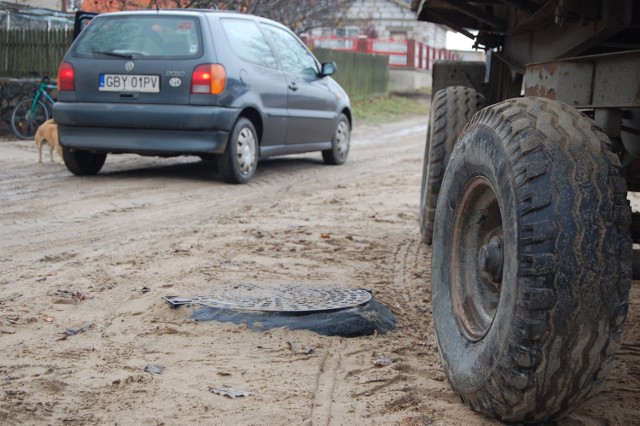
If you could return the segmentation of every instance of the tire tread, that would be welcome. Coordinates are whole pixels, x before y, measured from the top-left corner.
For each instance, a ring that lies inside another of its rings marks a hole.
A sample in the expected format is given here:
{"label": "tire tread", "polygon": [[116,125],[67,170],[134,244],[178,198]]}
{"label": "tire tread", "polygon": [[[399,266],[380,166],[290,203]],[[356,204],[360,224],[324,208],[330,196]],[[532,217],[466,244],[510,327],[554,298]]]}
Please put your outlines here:
{"label": "tire tread", "polygon": [[459,135],[475,113],[482,109],[485,103],[484,97],[472,88],[461,86],[451,86],[437,92],[433,99],[430,113],[428,134],[423,169],[421,196],[420,229],[423,241],[427,244],[432,244],[433,227],[438,196],[448,161],[450,157]]}
{"label": "tire tread", "polygon": [[519,285],[513,329],[501,359],[485,385],[461,396],[473,409],[509,421],[541,422],[559,417],[570,411],[595,392],[607,371],[611,368],[628,308],[631,243],[629,228],[630,211],[626,198],[626,183],[620,176],[620,161],[611,151],[611,142],[595,125],[572,108],[561,103],[538,98],[520,98],[506,101],[483,110],[474,116],[467,128],[477,125],[490,127],[506,141],[504,147],[513,168],[519,206],[520,262]]}

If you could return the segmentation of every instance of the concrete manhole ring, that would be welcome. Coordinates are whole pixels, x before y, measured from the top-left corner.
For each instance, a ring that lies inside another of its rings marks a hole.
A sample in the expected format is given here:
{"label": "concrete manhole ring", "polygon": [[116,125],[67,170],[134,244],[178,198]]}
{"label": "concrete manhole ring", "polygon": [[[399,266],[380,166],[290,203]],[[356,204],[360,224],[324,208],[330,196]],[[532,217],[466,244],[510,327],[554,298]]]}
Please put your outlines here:
{"label": "concrete manhole ring", "polygon": [[217,308],[262,312],[301,313],[328,311],[350,308],[365,304],[371,300],[372,296],[369,291],[362,289],[342,289],[338,288],[328,289],[290,286],[271,287],[248,284],[241,284],[215,290],[206,296],[197,296],[189,298],[165,298],[169,302],[175,305],[192,304]]}

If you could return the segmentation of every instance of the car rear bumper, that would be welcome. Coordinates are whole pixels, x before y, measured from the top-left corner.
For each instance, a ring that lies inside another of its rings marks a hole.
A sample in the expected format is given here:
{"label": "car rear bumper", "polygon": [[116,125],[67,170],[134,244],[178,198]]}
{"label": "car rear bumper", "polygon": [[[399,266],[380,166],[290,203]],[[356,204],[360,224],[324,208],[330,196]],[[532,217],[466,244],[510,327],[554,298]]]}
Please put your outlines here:
{"label": "car rear bumper", "polygon": [[210,106],[184,105],[105,103],[57,102],[54,106],[54,119],[58,125],[84,127],[125,128],[150,129],[193,130],[219,130],[230,131],[240,112],[240,109]]}
{"label": "car rear bumper", "polygon": [[66,148],[80,149],[104,153],[134,153],[144,155],[172,156],[177,155],[220,154],[224,152],[229,135],[227,131],[189,131],[145,129],[123,129],[92,127],[75,127],[59,125],[58,130],[60,145]]}
{"label": "car rear bumper", "polygon": [[239,110],[235,109],[205,106],[167,105],[101,104],[57,102],[54,108],[54,118],[58,125],[59,141],[63,147],[110,153],[136,153],[144,155],[217,154],[224,152],[229,134],[239,114]]}

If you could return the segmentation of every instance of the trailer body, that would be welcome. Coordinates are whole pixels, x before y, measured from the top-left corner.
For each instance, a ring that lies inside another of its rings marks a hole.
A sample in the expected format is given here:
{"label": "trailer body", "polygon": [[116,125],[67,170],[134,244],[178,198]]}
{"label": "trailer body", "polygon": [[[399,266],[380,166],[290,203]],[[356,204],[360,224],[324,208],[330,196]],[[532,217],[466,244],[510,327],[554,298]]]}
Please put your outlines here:
{"label": "trailer body", "polygon": [[631,0],[413,0],[412,5],[420,20],[445,25],[473,39],[475,47],[487,51],[487,63],[436,62],[433,69],[433,96],[423,169],[420,210],[420,228],[424,242],[432,246],[432,290],[434,322],[444,368],[455,390],[472,409],[506,421],[543,422],[563,417],[597,392],[603,378],[612,367],[626,315],[634,258],[632,242],[640,243],[640,215],[629,210],[627,191],[640,191],[640,4]]}

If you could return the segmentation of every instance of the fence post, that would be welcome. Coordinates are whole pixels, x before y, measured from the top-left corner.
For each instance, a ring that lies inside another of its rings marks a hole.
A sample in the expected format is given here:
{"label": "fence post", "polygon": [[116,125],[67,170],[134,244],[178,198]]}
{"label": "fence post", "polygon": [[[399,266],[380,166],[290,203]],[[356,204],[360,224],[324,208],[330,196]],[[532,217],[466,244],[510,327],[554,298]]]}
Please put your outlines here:
{"label": "fence post", "polygon": [[406,40],[407,46],[406,58],[406,62],[405,66],[410,67],[415,67],[415,60],[416,40],[410,39]]}
{"label": "fence post", "polygon": [[355,51],[365,53],[369,53],[369,48],[368,37],[359,36],[357,39],[357,45]]}

